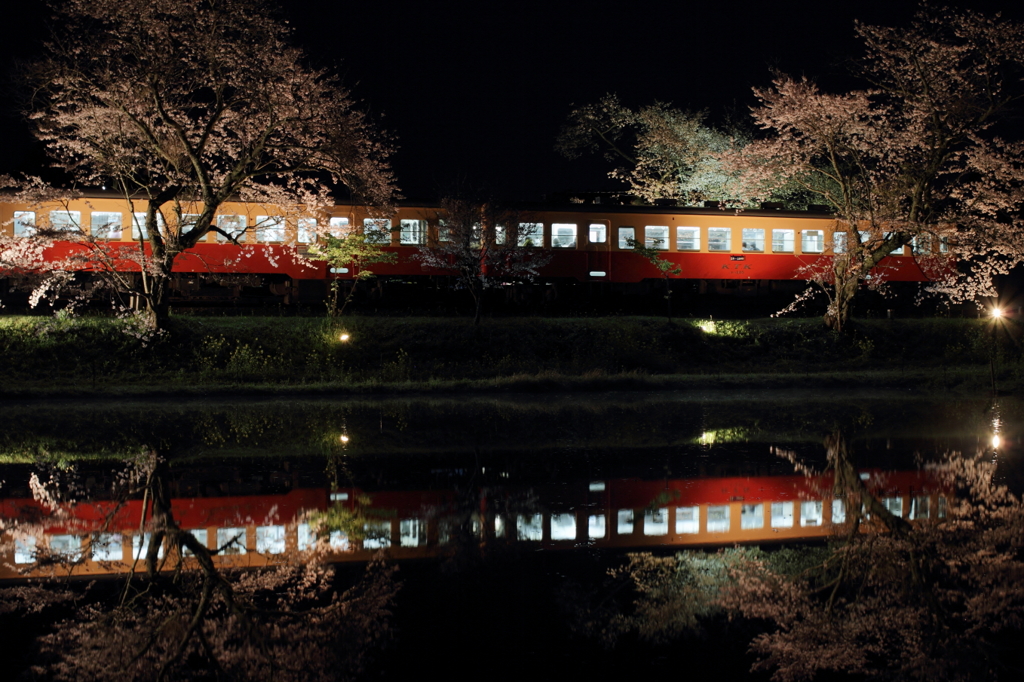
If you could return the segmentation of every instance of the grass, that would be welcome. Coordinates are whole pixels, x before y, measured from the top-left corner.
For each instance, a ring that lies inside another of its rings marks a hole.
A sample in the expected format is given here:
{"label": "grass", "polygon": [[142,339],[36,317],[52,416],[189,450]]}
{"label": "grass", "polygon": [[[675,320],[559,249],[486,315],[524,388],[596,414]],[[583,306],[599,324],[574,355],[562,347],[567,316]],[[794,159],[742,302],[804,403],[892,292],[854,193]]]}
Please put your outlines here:
{"label": "grass", "polygon": [[478,391],[616,390],[808,385],[917,387],[924,388],[987,387],[990,382],[989,362],[995,348],[1001,388],[1017,388],[1022,368],[1015,325],[999,331],[994,342],[990,322],[965,319],[859,320],[853,333],[839,335],[823,328],[819,320],[679,321],[672,325],[659,318],[621,317],[582,319],[515,318],[491,320],[476,328],[467,320],[431,318],[175,318],[168,333],[149,336],[127,321],[107,318],[36,318],[0,316],[0,356],[6,369],[0,395],[53,397],[92,394],[214,395],[225,393],[271,394]]}

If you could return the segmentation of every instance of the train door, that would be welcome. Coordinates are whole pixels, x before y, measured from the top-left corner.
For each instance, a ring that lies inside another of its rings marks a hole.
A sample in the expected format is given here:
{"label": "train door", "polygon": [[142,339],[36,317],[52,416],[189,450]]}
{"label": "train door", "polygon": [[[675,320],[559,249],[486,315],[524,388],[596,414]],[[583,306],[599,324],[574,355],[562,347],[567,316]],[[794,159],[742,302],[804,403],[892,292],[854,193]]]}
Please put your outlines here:
{"label": "train door", "polygon": [[592,280],[607,281],[611,278],[611,256],[610,249],[611,233],[609,221],[591,221],[588,226],[587,255],[588,274]]}

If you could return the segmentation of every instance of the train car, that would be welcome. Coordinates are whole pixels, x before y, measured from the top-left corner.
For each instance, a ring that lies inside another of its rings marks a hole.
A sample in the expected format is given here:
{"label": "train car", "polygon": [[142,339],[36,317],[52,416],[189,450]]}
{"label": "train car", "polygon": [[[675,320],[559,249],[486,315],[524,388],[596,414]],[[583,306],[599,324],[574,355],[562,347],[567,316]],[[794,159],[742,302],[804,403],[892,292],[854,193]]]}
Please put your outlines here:
{"label": "train car", "polygon": [[[649,247],[679,269],[671,278],[691,281],[702,291],[757,293],[810,278],[812,273],[828,268],[834,255],[842,252],[847,235],[828,214],[774,210],[722,210],[715,208],[636,207],[575,204],[561,207],[523,205],[520,242],[544,252],[540,280],[627,285],[664,277],[657,267],[630,247],[630,239]],[[358,229],[398,256],[394,263],[373,266],[374,273],[383,278],[450,277],[452,271],[425,268],[415,255],[444,237],[439,229],[440,206],[400,205],[388,219],[374,215],[365,207],[343,204],[332,207],[319,227],[313,218],[287,214],[275,206],[226,202],[217,215],[216,224],[244,245],[241,249],[214,231],[175,261],[174,295],[185,300],[202,298],[202,279],[215,278],[230,288],[253,283],[288,301],[298,297],[303,282],[351,281],[359,274],[350,267],[329,268],[326,262],[306,257],[319,231],[341,236]],[[84,273],[110,268],[128,273],[139,272],[140,255],[148,250],[139,233],[147,202],[127,202],[107,194],[48,204],[0,203],[0,223],[8,245],[33,234],[39,224],[68,232],[69,240],[56,240],[40,256]],[[872,271],[872,277],[891,282],[924,282],[936,277],[936,261],[950,267],[945,240],[919,240],[892,253]],[[8,266],[0,277],[17,278],[32,269]],[[79,233],[96,239],[74,238]]]}

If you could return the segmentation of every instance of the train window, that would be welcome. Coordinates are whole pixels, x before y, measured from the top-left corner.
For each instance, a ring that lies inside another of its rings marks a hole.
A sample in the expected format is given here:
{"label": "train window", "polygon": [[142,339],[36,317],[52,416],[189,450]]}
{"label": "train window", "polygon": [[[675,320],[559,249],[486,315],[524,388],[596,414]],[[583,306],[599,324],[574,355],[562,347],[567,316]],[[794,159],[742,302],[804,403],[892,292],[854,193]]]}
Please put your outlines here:
{"label": "train window", "polygon": [[90,541],[90,552],[92,560],[97,561],[118,561],[122,560],[123,556],[122,535],[115,533],[96,533],[91,536]]}
{"label": "train window", "polygon": [[71,560],[78,561],[81,557],[81,546],[82,540],[80,537],[68,534],[50,535],[49,547],[52,554],[59,555],[66,560]]}
{"label": "train window", "polygon": [[367,522],[363,524],[364,536],[362,545],[363,549],[383,549],[391,546],[391,524],[389,520]]}
{"label": "train window", "polygon": [[772,253],[794,253],[794,230],[790,229],[773,229],[772,234]]}
{"label": "train window", "polygon": [[566,223],[553,223],[551,226],[551,244],[552,248],[576,248],[577,232],[577,225]]}
{"label": "train window", "polygon": [[559,514],[551,514],[550,520],[551,528],[551,540],[576,540],[576,519],[574,514],[568,513],[561,513]]}
{"label": "train window", "polygon": [[731,228],[712,227],[708,229],[708,247],[709,251],[731,251]]}
{"label": "train window", "polygon": [[699,251],[701,247],[700,236],[700,227],[678,227],[677,232],[677,250],[684,251]]}
{"label": "train window", "polygon": [[912,498],[909,519],[913,520],[918,519],[926,519],[930,517],[930,500],[928,496],[916,496]]}
{"label": "train window", "polygon": [[[208,547],[208,531],[205,529],[193,529],[188,531],[202,547]],[[187,557],[195,555],[186,546],[183,550],[183,555]]]}
{"label": "train window", "polygon": [[517,517],[516,527],[517,531],[517,539],[528,541],[541,541],[543,533],[542,514],[532,514],[528,515],[520,514]]}
{"label": "train window", "polygon": [[256,552],[263,554],[283,554],[285,551],[285,527],[282,525],[270,525],[256,527]]}
{"label": "train window", "polygon": [[755,252],[760,253],[764,252],[764,229],[754,228],[742,228],[742,250],[745,252]]}
{"label": "train window", "polygon": [[789,528],[793,527],[794,519],[794,506],[793,502],[771,502],[771,528]]}
{"label": "train window", "polygon": [[405,547],[415,547],[427,545],[427,526],[426,519],[414,518],[400,520],[400,546]]}
{"label": "train window", "polygon": [[15,540],[15,545],[14,560],[15,564],[27,564],[34,563],[35,559],[35,537],[29,536]]}
{"label": "train window", "polygon": [[890,513],[897,517],[902,517],[903,503],[902,497],[888,497],[883,499],[883,504]]}
{"label": "train window", "polygon": [[645,246],[650,249],[669,250],[669,228],[666,226],[645,226]]}
{"label": "train window", "polygon": [[305,551],[311,548],[315,545],[316,538],[312,532],[309,523],[299,523],[296,528],[297,542],[297,547],[298,551]]}
{"label": "train window", "polygon": [[728,532],[730,529],[730,510],[728,505],[708,505],[707,532]]}
{"label": "train window", "polygon": [[668,534],[668,508],[660,508],[658,509],[649,509],[645,511],[643,530],[643,534],[647,536],[662,536]]}
{"label": "train window", "polygon": [[939,252],[944,254],[949,252],[949,238],[945,236],[939,237]]}
{"label": "train window", "polygon": [[90,229],[91,233],[94,237],[99,239],[120,240],[122,236],[122,214],[119,212],[99,212],[93,211],[90,217]]}
{"label": "train window", "polygon": [[628,535],[633,533],[634,523],[634,513],[632,509],[619,509],[617,515],[617,535]]}
{"label": "train window", "polygon": [[500,245],[505,245],[507,242],[507,228],[503,225],[495,225],[494,230],[494,235],[495,244]]}
{"label": "train window", "polygon": [[[144,212],[133,213],[132,228],[132,240],[140,240],[140,234],[142,239],[148,239],[146,224],[146,218],[147,214]],[[156,213],[157,224],[160,229],[164,228],[165,224],[161,213]]]}
{"label": "train window", "polygon": [[494,527],[495,537],[500,538],[505,537],[505,528],[504,517],[501,515],[495,515],[494,522]]}
{"label": "train window", "polygon": [[590,515],[588,518],[588,539],[601,539],[605,537],[606,533],[606,522],[605,515],[602,514],[598,515]]}
{"label": "train window", "polygon": [[544,230],[543,223],[519,223],[518,246],[531,247],[544,247]]}
{"label": "train window", "polygon": [[911,250],[914,255],[930,254],[932,250],[931,245],[931,235],[927,234],[919,234],[914,237],[911,243]]}
{"label": "train window", "polygon": [[241,555],[246,554],[247,550],[246,528],[242,527],[233,527],[229,528],[218,528],[216,534],[217,548],[220,555]]}
{"label": "train window", "polygon": [[824,232],[821,230],[804,230],[800,233],[802,234],[801,251],[804,253],[822,253],[824,250]]}
{"label": "train window", "polygon": [[50,226],[53,230],[68,231],[76,231],[81,229],[81,215],[80,211],[61,210],[62,211],[50,211],[49,217],[50,221]]}
{"label": "train window", "polygon": [[618,227],[618,245],[619,249],[632,249],[631,240],[635,240],[635,229],[632,227],[624,227]]}
{"label": "train window", "polygon": [[741,507],[741,529],[746,530],[763,528],[764,516],[763,504],[743,504]]}
{"label": "train window", "polygon": [[350,547],[349,539],[345,533],[339,530],[332,530],[329,535],[329,546],[336,551],[348,551]]}
{"label": "train window", "polygon": [[591,223],[589,226],[589,243],[595,244],[600,243],[606,243],[607,239],[607,228],[605,224],[601,223]]}
{"label": "train window", "polygon": [[317,228],[317,221],[313,218],[299,218],[297,222],[297,242],[305,244],[311,243],[315,239]]}
{"label": "train window", "polygon": [[266,216],[256,215],[256,237],[258,242],[283,242],[285,234],[285,224],[283,216]]}
{"label": "train window", "polygon": [[832,248],[834,254],[842,254],[847,252],[847,241],[848,233],[841,231],[835,231],[832,236],[833,241]]}
{"label": "train window", "polygon": [[332,217],[329,219],[328,230],[328,235],[337,239],[341,239],[347,237],[352,231],[351,223],[348,217]]}
{"label": "train window", "polygon": [[678,534],[695,534],[699,532],[699,506],[693,506],[689,507],[676,507],[676,517],[675,532]]}
{"label": "train window", "polygon": [[822,523],[822,510],[823,506],[821,501],[803,501],[801,505],[800,513],[801,517],[801,526],[820,526]]}
{"label": "train window", "polygon": [[14,236],[19,237],[27,237],[35,234],[35,212],[31,211],[14,211]]}
{"label": "train window", "polygon": [[834,499],[832,502],[832,524],[841,524],[845,522],[845,504],[844,500],[838,499]]}
{"label": "train window", "polygon": [[427,224],[425,220],[407,219],[400,220],[400,244],[407,245],[424,245],[426,242],[426,234]]}
{"label": "train window", "polygon": [[[247,217],[240,215],[219,215],[217,218],[217,227],[235,240],[242,238],[247,228]],[[223,234],[217,232],[217,241],[222,242],[229,241]],[[137,238],[135,235],[133,229],[133,238]]]}
{"label": "train window", "polygon": [[367,218],[363,220],[363,230],[366,243],[388,245],[391,243],[391,219],[379,219]]}

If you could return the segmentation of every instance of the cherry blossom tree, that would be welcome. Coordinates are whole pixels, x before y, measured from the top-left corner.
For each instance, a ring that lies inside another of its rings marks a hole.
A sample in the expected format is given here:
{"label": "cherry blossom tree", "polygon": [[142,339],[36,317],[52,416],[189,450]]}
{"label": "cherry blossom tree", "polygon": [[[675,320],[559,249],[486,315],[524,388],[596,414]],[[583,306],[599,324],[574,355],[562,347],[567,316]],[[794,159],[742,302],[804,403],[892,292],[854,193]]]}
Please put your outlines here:
{"label": "cherry blossom tree", "polygon": [[532,280],[551,257],[542,250],[542,233],[534,233],[535,224],[527,221],[527,216],[494,203],[457,197],[443,198],[437,218],[438,238],[435,243],[421,248],[415,257],[424,268],[455,272],[459,283],[471,294],[474,305],[474,326],[479,324],[485,290],[507,283]]}
{"label": "cherry blossom tree", "polygon": [[868,84],[864,89],[838,94],[824,93],[810,80],[779,76],[771,89],[754,89],[762,104],[752,112],[755,122],[770,135],[739,150],[720,155],[726,169],[740,175],[736,192],[749,202],[765,198],[778,187],[796,185],[830,207],[836,219],[835,257],[810,264],[808,275],[831,293],[825,323],[839,331],[846,323],[859,286],[885,282],[884,258],[908,245],[933,281],[933,288],[961,300],[992,293],[992,275],[1004,273],[1024,257],[1024,226],[1017,213],[1024,195],[1024,144],[1001,137],[999,125],[1024,93],[1024,27],[999,17],[924,7],[908,27],[856,26],[868,50],[857,72]]}
{"label": "cherry blossom tree", "polygon": [[[68,0],[54,3],[49,55],[28,70],[34,93],[27,114],[55,162],[85,187],[112,187],[145,216],[137,225],[138,243],[132,247],[97,241],[81,229],[62,232],[63,240],[78,234],[93,267],[106,270],[122,287],[133,287],[146,305],[155,326],[167,320],[170,276],[176,259],[212,232],[237,245],[245,232],[216,224],[217,209],[231,199],[269,205],[288,216],[318,217],[336,187],[348,188],[356,200],[386,208],[395,192],[387,160],[391,149],[330,72],[308,66],[302,50],[290,44],[290,31],[264,0]],[[123,274],[123,259],[135,259],[142,274],[138,283]]]}

